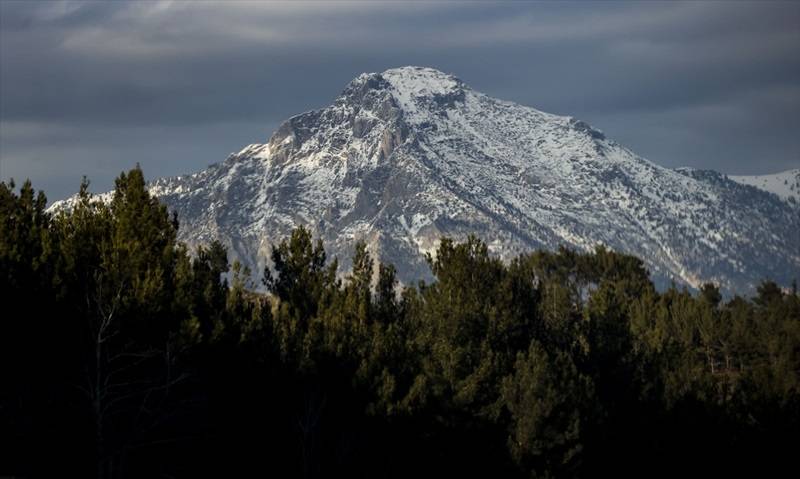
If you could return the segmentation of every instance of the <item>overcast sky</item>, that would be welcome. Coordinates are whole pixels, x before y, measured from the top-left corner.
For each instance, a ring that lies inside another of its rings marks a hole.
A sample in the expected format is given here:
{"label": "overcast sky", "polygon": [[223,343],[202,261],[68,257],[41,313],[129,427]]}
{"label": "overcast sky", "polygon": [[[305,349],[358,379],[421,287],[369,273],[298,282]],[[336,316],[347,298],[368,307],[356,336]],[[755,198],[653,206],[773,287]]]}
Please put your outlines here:
{"label": "overcast sky", "polygon": [[197,171],[250,143],[265,142],[281,121],[294,114],[328,105],[355,75],[405,65],[429,66],[454,74],[479,91],[546,111],[581,118],[644,157],[662,165],[710,168],[731,174],[762,174],[800,167],[800,2],[586,2],[582,3],[374,2],[236,2],[232,1],[58,2],[0,0],[0,178],[30,179],[54,201],[76,191],[82,175],[88,175],[95,191],[110,189],[114,176],[140,162],[149,178]]}

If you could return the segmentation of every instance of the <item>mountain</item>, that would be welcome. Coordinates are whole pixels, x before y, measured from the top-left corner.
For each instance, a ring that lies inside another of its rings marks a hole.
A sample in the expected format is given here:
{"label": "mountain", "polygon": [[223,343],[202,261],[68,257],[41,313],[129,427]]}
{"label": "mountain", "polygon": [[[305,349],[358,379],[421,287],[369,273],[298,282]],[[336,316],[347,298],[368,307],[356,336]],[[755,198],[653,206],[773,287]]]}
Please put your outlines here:
{"label": "mountain", "polygon": [[508,259],[519,252],[564,245],[586,251],[600,244],[644,258],[657,284],[673,281],[694,287],[711,280],[727,291],[750,292],[763,277],[785,284],[800,276],[800,220],[793,206],[760,189],[738,183],[717,172],[688,169],[671,170],[645,160],[586,123],[483,95],[453,76],[429,68],[405,67],[357,76],[328,107],[296,115],[283,123],[266,144],[254,144],[197,174],[154,180],[149,189],[180,214],[181,239],[192,245],[222,238],[234,256],[259,273],[265,265],[272,245],[299,225],[306,225],[324,240],[327,250],[347,268],[355,240],[364,239],[373,253],[397,266],[401,280],[411,281],[431,275],[422,254],[434,251],[442,235],[461,239],[472,232],[486,241],[494,253]]}
{"label": "mountain", "polygon": [[750,185],[771,193],[792,204],[800,206],[800,168],[774,174],[766,175],[742,176],[729,176],[730,179],[744,185]]}

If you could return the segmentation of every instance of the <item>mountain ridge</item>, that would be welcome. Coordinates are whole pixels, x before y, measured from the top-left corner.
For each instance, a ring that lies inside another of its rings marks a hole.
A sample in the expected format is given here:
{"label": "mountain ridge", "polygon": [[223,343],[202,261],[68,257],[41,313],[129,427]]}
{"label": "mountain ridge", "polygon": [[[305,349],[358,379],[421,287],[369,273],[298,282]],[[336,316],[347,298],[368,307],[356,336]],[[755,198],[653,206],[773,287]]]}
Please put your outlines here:
{"label": "mountain ridge", "polygon": [[729,178],[734,181],[741,184],[750,185],[777,195],[782,199],[794,205],[800,206],[800,168],[795,168],[771,174],[759,175],[730,175]]}
{"label": "mountain ridge", "polygon": [[155,180],[148,187],[181,218],[181,239],[192,245],[220,238],[237,258],[256,272],[268,265],[269,247],[298,225],[308,225],[347,269],[354,242],[362,238],[381,260],[395,264],[403,281],[430,277],[423,255],[434,251],[441,235],[461,239],[473,232],[486,241],[492,252],[505,259],[535,248],[552,249],[562,245],[585,250],[601,245],[642,257],[658,283],[678,282],[693,287],[710,280],[728,291],[751,292],[760,279],[769,277],[785,284],[800,276],[799,219],[793,206],[772,195],[709,170],[666,169],[634,154],[585,122],[490,97],[472,89],[456,77],[430,68],[403,67],[356,76],[330,106],[295,115],[282,124],[265,144],[251,144],[222,162],[195,174]]}

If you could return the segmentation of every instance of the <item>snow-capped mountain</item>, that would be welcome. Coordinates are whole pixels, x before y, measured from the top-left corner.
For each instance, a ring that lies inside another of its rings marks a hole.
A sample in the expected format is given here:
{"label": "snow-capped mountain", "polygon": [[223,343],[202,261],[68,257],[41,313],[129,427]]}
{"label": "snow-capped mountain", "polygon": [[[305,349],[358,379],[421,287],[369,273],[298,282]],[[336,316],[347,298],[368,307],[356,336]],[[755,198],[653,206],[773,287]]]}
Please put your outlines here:
{"label": "snow-capped mountain", "polygon": [[355,241],[363,238],[382,261],[396,264],[401,280],[410,281],[430,276],[423,254],[434,250],[441,235],[461,239],[473,232],[486,241],[493,252],[507,259],[521,251],[565,245],[583,250],[602,244],[644,258],[657,283],[673,282],[695,286],[713,280],[727,291],[750,292],[763,277],[785,284],[800,276],[800,219],[795,209],[772,194],[731,180],[716,172],[685,169],[671,170],[645,160],[582,121],[495,99],[474,90],[455,77],[430,68],[406,67],[359,75],[330,106],[288,118],[265,144],[254,144],[197,174],[154,180],[149,188],[179,214],[181,239],[193,245],[219,238],[229,245],[231,254],[260,274],[267,261],[271,245],[304,224],[325,241],[327,251],[347,268]]}
{"label": "snow-capped mountain", "polygon": [[743,176],[729,176],[730,179],[739,183],[756,187],[777,195],[792,204],[800,206],[800,168],[773,174],[765,175]]}

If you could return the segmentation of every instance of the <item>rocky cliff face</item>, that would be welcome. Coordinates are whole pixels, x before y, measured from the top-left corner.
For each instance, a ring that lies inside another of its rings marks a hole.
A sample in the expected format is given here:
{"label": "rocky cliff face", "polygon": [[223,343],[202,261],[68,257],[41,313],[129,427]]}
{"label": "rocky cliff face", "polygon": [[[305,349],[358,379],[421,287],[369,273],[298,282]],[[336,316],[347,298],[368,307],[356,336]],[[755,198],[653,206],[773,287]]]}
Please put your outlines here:
{"label": "rocky cliff face", "polygon": [[286,236],[295,226],[306,225],[325,241],[329,253],[347,267],[355,240],[363,239],[381,260],[396,264],[402,280],[411,281],[430,275],[423,254],[434,250],[442,235],[461,239],[472,232],[486,241],[494,253],[508,259],[521,251],[565,245],[585,251],[599,244],[643,257],[657,282],[696,285],[713,280],[729,291],[750,292],[761,279],[769,277],[785,284],[800,276],[800,218],[794,206],[762,190],[732,181],[717,172],[664,168],[643,159],[583,122],[492,98],[473,90],[455,77],[430,68],[406,67],[357,76],[330,106],[288,119],[265,144],[254,144],[197,174],[156,180],[149,188],[180,215],[182,240],[192,244],[220,239],[231,247],[231,254],[259,273],[266,264],[271,244]]}

